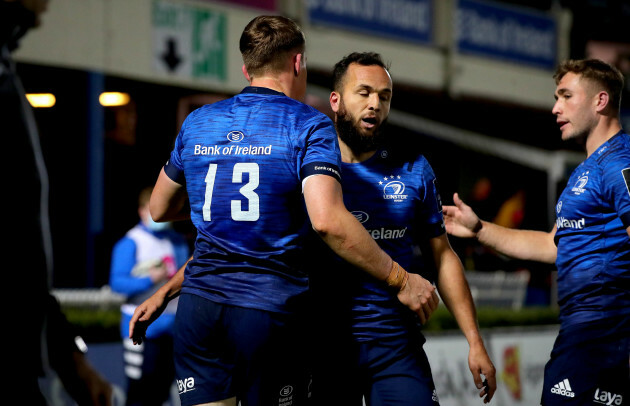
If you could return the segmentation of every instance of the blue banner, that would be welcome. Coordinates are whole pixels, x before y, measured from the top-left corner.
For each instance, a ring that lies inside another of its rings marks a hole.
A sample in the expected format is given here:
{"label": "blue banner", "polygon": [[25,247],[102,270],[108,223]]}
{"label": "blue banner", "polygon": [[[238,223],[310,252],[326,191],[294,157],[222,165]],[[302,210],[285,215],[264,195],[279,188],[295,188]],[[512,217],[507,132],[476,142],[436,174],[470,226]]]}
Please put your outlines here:
{"label": "blue banner", "polygon": [[428,43],[432,41],[433,33],[433,15],[432,0],[308,0],[308,14],[311,23],[332,26],[343,29],[365,33],[376,36],[400,39],[413,42]]}
{"label": "blue banner", "polygon": [[455,42],[458,52],[473,54],[522,63],[546,69],[551,69],[555,66],[557,57],[557,23],[553,17],[545,13],[519,8],[500,5],[486,1],[470,0],[459,0],[454,21]]}

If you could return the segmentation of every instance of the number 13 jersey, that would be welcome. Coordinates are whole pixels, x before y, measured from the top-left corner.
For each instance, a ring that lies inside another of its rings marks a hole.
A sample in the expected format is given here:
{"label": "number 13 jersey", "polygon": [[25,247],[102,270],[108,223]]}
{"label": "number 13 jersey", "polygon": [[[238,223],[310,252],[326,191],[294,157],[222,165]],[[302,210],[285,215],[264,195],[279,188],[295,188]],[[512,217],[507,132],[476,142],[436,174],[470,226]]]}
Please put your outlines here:
{"label": "number 13 jersey", "polygon": [[303,264],[302,247],[309,225],[302,194],[302,181],[310,175],[323,174],[339,178],[340,155],[334,126],[328,117],[313,108],[272,90],[258,87],[248,87],[234,97],[197,109],[187,117],[178,135],[169,161],[164,168],[169,178],[186,187],[191,209],[191,218],[197,230],[194,254],[186,269],[182,292],[195,294],[220,303],[281,313],[293,313],[308,288],[308,280]]}

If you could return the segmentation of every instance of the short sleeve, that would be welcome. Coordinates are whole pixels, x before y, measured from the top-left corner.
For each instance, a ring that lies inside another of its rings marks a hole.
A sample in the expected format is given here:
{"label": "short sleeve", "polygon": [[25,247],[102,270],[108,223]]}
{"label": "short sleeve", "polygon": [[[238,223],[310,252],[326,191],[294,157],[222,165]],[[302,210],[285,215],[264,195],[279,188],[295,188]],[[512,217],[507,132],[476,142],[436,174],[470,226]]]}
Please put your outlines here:
{"label": "short sleeve", "polygon": [[603,175],[604,185],[604,191],[605,197],[608,201],[613,202],[617,214],[626,228],[630,226],[630,154],[623,154],[620,159],[616,159],[608,164],[605,168]]}
{"label": "short sleeve", "polygon": [[423,157],[422,174],[424,195],[421,195],[422,202],[418,217],[424,223],[420,225],[425,231],[426,237],[431,238],[437,237],[445,233],[445,229],[442,210],[442,203],[438,185],[437,179],[433,170],[429,163]]}
{"label": "short sleeve", "polygon": [[300,162],[298,162],[299,167],[300,179],[303,180],[310,175],[321,174],[331,176],[340,181],[340,173],[341,159],[337,136],[333,123],[324,114],[319,114],[309,120],[303,130],[304,139],[303,152],[299,158]]}

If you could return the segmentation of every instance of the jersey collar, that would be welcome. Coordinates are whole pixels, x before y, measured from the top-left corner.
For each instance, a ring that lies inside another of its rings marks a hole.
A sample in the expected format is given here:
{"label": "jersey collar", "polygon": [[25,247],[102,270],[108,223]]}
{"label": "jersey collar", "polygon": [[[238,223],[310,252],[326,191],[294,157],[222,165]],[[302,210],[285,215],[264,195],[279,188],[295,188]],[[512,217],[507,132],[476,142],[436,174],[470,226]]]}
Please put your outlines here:
{"label": "jersey collar", "polygon": [[272,89],[264,87],[249,86],[244,88],[241,92],[241,94],[260,94],[279,95],[283,95],[284,97],[284,93],[276,91]]}

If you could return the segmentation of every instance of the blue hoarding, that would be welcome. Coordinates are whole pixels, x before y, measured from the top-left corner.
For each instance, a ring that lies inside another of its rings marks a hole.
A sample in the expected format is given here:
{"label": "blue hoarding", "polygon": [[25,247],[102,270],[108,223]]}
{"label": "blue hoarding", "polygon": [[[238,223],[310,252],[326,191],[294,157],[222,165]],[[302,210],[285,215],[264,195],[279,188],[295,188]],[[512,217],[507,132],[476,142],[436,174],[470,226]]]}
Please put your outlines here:
{"label": "blue hoarding", "polygon": [[557,47],[557,24],[554,18],[547,14],[526,9],[499,5],[491,2],[475,0],[459,0],[454,21],[455,44],[458,52],[473,54],[522,63],[546,69],[552,69],[556,63]]}
{"label": "blue hoarding", "polygon": [[433,33],[433,17],[432,0],[307,0],[309,20],[313,24],[328,25],[343,29],[365,33],[376,36],[395,38],[413,42],[428,43],[432,41]]}

